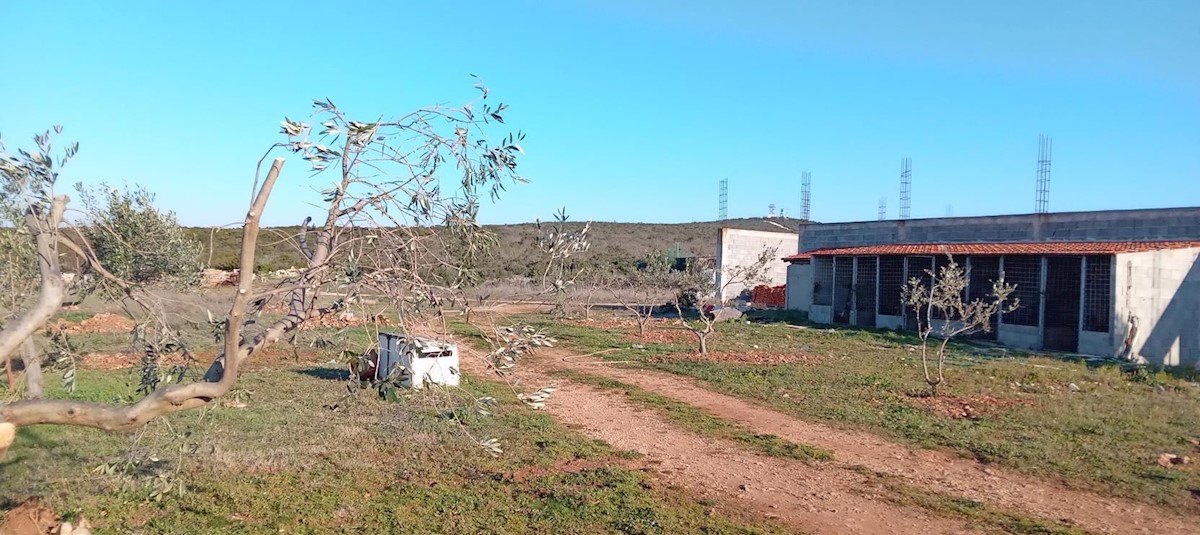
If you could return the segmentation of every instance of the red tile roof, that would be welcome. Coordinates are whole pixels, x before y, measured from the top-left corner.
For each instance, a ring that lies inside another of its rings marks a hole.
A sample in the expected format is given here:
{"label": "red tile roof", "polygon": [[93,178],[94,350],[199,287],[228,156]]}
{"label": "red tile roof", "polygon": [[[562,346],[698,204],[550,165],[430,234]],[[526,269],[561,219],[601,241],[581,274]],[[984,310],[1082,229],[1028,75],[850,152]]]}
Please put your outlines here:
{"label": "red tile roof", "polygon": [[940,244],[896,244],[838,248],[827,248],[810,251],[801,255],[793,255],[784,259],[789,260],[805,256],[905,255],[1060,255],[1114,254],[1200,247],[1200,240],[1195,241],[1144,241],[1098,242],[972,243]]}
{"label": "red tile roof", "polygon": [[806,260],[811,260],[812,255],[808,253],[801,253],[787,256],[782,258],[783,261],[790,262],[794,262]]}

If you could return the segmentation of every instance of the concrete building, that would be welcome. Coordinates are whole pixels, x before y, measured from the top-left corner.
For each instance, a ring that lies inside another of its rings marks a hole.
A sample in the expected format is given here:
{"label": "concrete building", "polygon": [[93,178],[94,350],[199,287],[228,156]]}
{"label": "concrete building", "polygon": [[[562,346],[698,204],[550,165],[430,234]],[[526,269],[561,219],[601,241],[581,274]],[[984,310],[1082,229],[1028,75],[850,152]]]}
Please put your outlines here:
{"label": "concrete building", "polygon": [[953,258],[970,269],[969,298],[984,297],[990,290],[990,282],[1000,277],[1017,286],[1014,296],[1020,298],[1021,308],[995,319],[990,337],[1012,347],[1066,351],[1139,360],[1162,366],[1200,366],[1200,208],[1184,208],[850,223],[814,224],[802,229],[798,254],[787,257],[789,280],[788,308],[807,310],[811,321],[886,328],[915,328],[915,315],[900,304],[900,288],[906,279],[922,276]]}
{"label": "concrete building", "polygon": [[[720,228],[718,232],[717,243],[717,253],[715,262],[716,288],[723,290],[720,296],[721,302],[736,298],[747,288],[745,284],[736,282],[726,286],[726,280],[736,268],[750,266],[757,262],[764,251],[774,247],[776,256],[792,255],[797,252],[797,243],[795,233]],[[767,266],[768,285],[784,285],[787,278],[787,265],[772,261]]]}

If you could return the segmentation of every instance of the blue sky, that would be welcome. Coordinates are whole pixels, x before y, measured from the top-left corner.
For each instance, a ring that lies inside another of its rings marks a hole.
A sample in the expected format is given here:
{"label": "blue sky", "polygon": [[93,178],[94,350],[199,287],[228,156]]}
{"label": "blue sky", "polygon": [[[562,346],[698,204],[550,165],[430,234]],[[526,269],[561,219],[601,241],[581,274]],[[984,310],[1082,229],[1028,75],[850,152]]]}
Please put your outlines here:
{"label": "blue sky", "polygon": [[[1038,134],[1055,138],[1050,207],[1054,211],[1200,205],[1200,1],[1043,1],[799,2],[721,1],[469,2],[44,2],[0,1],[0,37],[5,83],[0,84],[0,132],[10,147],[54,123],[65,125],[65,137],[81,142],[81,153],[68,169],[67,181],[142,183],[189,225],[229,224],[242,218],[256,159],[275,140],[281,116],[307,116],[311,99],[327,97],[361,116],[396,115],[428,104],[465,102],[475,96],[469,73],[481,76],[497,98],[511,105],[507,123],[528,133],[521,173],[532,181],[480,212],[484,223],[531,221],[565,205],[575,220],[678,222],[715,219],[719,179],[730,177],[730,217],[764,216],[770,203],[798,213],[801,171],[813,173],[813,218],[822,221],[874,220],[879,197],[888,196],[889,216],[897,215],[899,158],[913,158],[913,217],[1023,213],[1033,209]],[[264,216],[268,224],[293,224],[313,212],[321,185],[293,165]]]}

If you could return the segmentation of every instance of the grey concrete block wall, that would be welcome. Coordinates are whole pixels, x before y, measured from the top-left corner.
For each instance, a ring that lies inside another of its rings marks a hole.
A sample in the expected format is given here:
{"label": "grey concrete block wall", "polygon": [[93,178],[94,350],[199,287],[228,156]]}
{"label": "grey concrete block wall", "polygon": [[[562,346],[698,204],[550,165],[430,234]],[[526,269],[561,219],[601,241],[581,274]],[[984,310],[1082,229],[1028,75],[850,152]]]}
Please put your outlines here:
{"label": "grey concrete block wall", "polygon": [[726,286],[726,278],[733,268],[753,265],[766,248],[775,248],[776,252],[767,266],[766,275],[770,285],[784,285],[787,280],[787,264],[780,259],[785,256],[795,254],[797,244],[795,234],[788,232],[774,232],[723,228],[718,230],[716,262],[716,288],[720,289],[724,287],[720,297],[722,301],[734,298],[747,288],[745,284],[736,283]]}
{"label": "grey concrete block wall", "polygon": [[1124,341],[1133,330],[1131,318],[1136,318],[1136,330],[1133,337],[1134,354],[1152,364],[1162,366],[1187,366],[1200,368],[1200,248],[1122,254],[1116,256],[1114,342],[1118,353],[1124,346]]}
{"label": "grey concrete block wall", "polygon": [[799,238],[799,252],[826,248],[908,243],[1030,242],[1043,241],[1099,241],[1200,239],[1200,207],[1183,208],[1079,212],[973,217],[961,217],[840,223],[811,224],[802,228]]}

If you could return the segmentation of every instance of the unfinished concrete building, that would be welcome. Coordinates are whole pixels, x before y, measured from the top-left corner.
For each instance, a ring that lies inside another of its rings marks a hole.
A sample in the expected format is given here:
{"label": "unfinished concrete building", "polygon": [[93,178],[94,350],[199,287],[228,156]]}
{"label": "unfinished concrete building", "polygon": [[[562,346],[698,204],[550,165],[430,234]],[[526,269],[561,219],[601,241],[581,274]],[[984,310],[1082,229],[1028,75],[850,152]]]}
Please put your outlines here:
{"label": "unfinished concrete building", "polygon": [[[753,265],[766,249],[775,249],[775,255],[784,256],[796,253],[797,242],[795,233],[722,228],[718,231],[715,267],[716,287],[721,290],[720,300],[725,301],[737,298],[743,291],[748,289],[746,284],[738,282],[726,285],[729,274],[739,268]],[[767,264],[766,269],[767,284],[774,286],[784,284],[787,276],[787,265],[772,261]]]}
{"label": "unfinished concrete building", "polygon": [[885,328],[914,329],[916,316],[901,304],[900,293],[904,281],[914,277],[926,279],[952,257],[970,270],[969,299],[985,297],[998,278],[1015,285],[1021,307],[993,319],[993,330],[985,336],[1009,346],[1035,350],[1053,350],[1140,360],[1159,366],[1200,365],[1200,208],[1043,214],[808,225],[800,240],[800,254],[788,256],[788,308],[807,311],[814,322]]}

